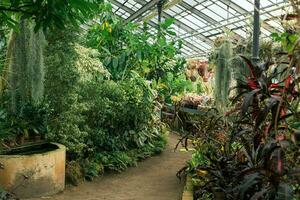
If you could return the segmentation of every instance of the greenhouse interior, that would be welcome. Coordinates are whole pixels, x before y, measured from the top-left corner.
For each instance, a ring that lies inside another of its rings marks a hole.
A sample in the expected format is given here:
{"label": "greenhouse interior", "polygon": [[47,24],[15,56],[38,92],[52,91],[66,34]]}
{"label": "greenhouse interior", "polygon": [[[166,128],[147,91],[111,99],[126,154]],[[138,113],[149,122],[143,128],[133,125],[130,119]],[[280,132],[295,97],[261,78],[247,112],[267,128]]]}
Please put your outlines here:
{"label": "greenhouse interior", "polygon": [[0,0],[0,200],[15,200],[19,199],[36,200],[48,199],[59,200],[300,200],[300,0]]}

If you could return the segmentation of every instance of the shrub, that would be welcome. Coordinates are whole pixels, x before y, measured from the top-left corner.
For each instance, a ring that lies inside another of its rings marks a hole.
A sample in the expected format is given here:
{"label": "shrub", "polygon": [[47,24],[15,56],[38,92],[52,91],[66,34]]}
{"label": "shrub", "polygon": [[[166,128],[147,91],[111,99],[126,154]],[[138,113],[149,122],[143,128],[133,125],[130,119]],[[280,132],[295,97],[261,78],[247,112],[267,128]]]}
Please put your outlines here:
{"label": "shrub", "polygon": [[118,171],[123,170],[137,162],[137,160],[147,157],[161,151],[164,147],[166,143],[162,135],[165,130],[159,121],[155,112],[155,93],[150,87],[148,83],[136,73],[132,72],[127,79],[117,82],[107,80],[109,75],[103,67],[98,59],[97,51],[82,46],[72,39],[74,35],[69,33],[59,32],[53,36],[48,36],[49,43],[46,55],[46,80],[45,87],[46,99],[53,111],[49,125],[49,132],[48,137],[50,140],[57,141],[67,146],[68,152],[68,161],[77,161],[81,165],[85,178],[91,180],[102,172],[102,165],[107,168]]}
{"label": "shrub", "polygon": [[46,100],[49,104],[53,111],[49,125],[49,130],[48,139],[55,141],[59,141],[67,146],[69,159],[77,159],[78,157],[82,157],[82,153],[86,147],[86,142],[88,134],[88,127],[85,125],[86,119],[83,113],[87,108],[86,104],[80,100],[80,86],[89,80],[94,80],[101,79],[107,75],[100,62],[95,56],[96,51],[84,47],[78,44],[74,36],[75,31],[71,29],[68,31],[57,31],[51,35],[48,35],[48,45],[46,51],[46,55],[45,62],[46,66],[45,89]]}

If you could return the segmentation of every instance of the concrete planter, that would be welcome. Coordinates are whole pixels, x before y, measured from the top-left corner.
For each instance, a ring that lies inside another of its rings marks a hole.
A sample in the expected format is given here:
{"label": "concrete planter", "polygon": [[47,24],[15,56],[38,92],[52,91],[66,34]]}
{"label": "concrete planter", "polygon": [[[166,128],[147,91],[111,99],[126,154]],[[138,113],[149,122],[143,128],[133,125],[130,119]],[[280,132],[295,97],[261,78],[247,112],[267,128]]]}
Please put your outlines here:
{"label": "concrete planter", "polygon": [[66,150],[64,146],[56,143],[44,143],[28,146],[20,147],[5,153],[5,155],[0,155],[0,187],[1,187],[20,198],[27,198],[45,196],[54,194],[64,190],[65,182],[65,168]]}

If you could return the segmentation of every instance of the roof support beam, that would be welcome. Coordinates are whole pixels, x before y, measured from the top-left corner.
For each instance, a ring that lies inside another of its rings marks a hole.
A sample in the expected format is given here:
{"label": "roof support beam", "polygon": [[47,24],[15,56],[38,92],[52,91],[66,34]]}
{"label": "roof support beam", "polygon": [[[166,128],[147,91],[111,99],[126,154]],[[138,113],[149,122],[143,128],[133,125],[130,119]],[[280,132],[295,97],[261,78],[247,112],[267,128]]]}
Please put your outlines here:
{"label": "roof support beam", "polygon": [[151,0],[151,1],[145,4],[138,10],[125,20],[126,23],[133,21],[143,14],[145,12],[153,7],[157,5],[157,3],[161,0]]}
{"label": "roof support beam", "polygon": [[183,1],[178,4],[187,10],[190,11],[194,14],[206,21],[210,23],[211,24],[217,24],[218,22],[205,14],[199,10],[195,8],[189,4]]}
{"label": "roof support beam", "polygon": [[[241,15],[248,16],[250,15],[252,18],[252,11],[250,12],[240,6],[232,1],[233,0],[220,0],[221,2],[235,10],[241,14]],[[275,28],[268,24],[267,24],[263,27],[270,32],[274,31]],[[260,9],[263,11],[265,8]],[[253,2],[249,2],[248,0],[248,2],[253,4]],[[268,13],[270,12],[266,12],[264,13]]]}
{"label": "roof support beam", "polygon": [[[110,0],[111,3],[119,7],[119,6],[123,6],[120,8],[124,10],[127,12],[132,15],[134,12],[135,14],[134,10],[131,9],[126,6],[123,5],[116,0]],[[195,45],[189,42],[185,41],[185,44],[194,51],[197,52],[205,53],[204,51]],[[151,21],[147,22],[149,23],[149,25],[155,28],[157,27],[157,24]]]}
{"label": "roof support beam", "polygon": [[[175,20],[174,23],[176,26],[184,30],[189,33],[196,32],[198,32],[192,28],[184,23],[183,23],[179,20]],[[213,41],[201,34],[197,35],[196,38],[197,38],[211,46],[213,43]],[[167,18],[170,18],[173,17],[168,14],[164,12],[164,16]]]}
{"label": "roof support beam", "polygon": [[[192,28],[179,20],[176,20],[175,18],[174,24],[181,29],[182,29],[187,32],[189,33],[198,32]],[[198,34],[196,38],[206,43],[210,46],[212,46],[213,42],[213,41],[201,34]],[[146,1],[140,0],[135,0],[135,2],[136,2],[142,5],[142,6],[146,5],[145,2]],[[165,16],[165,18],[173,18],[172,16],[165,12],[163,12],[163,16]]]}
{"label": "roof support beam", "polygon": [[[241,19],[239,19],[229,22],[229,23],[214,27],[210,26],[204,27],[202,32],[193,33],[189,35],[183,35],[180,37],[178,38],[183,39],[184,39],[196,36],[199,34],[202,34],[206,32],[212,31],[217,29],[221,29],[228,26],[229,25],[236,24],[236,23],[249,20],[252,16],[250,15],[251,16],[247,16]],[[267,12],[262,12],[261,15],[263,15],[263,14],[279,10],[287,6],[285,5],[281,5],[283,6],[275,7],[275,8],[270,10]]]}
{"label": "roof support beam", "polygon": [[237,12],[243,15],[247,15],[251,14],[250,12],[244,9],[240,6],[234,2],[230,0],[219,0],[219,1],[235,10]]}
{"label": "roof support beam", "polygon": [[121,3],[120,3],[116,0],[110,0],[110,2],[119,8],[120,8],[127,12],[131,14],[135,12],[134,11]]}

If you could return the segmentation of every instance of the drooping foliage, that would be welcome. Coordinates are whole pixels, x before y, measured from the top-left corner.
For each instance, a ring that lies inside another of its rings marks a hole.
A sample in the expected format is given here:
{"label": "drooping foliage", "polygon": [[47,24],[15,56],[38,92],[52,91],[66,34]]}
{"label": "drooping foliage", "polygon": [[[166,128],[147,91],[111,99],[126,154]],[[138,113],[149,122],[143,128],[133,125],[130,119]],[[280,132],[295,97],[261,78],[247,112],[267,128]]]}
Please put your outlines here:
{"label": "drooping foliage", "polygon": [[34,31],[34,24],[28,21],[20,21],[19,31],[14,30],[10,33],[8,43],[4,46],[7,48],[5,52],[5,59],[2,63],[1,76],[1,111],[0,124],[1,130],[0,139],[2,143],[11,146],[23,144],[25,140],[35,140],[39,138],[44,138],[44,136],[47,132],[47,115],[48,117],[47,105],[43,104],[44,94],[44,58],[43,53],[46,42],[42,31]]}
{"label": "drooping foliage", "polygon": [[6,86],[10,100],[11,105],[9,105],[11,112],[18,112],[22,105],[30,103],[33,104],[37,104],[42,101],[44,92],[44,63],[43,52],[45,44],[44,34],[40,31],[38,32],[34,32],[32,24],[28,22],[22,21],[20,25],[20,32],[13,31],[11,34],[8,46],[9,46],[7,57],[7,68],[2,78],[8,82]]}

